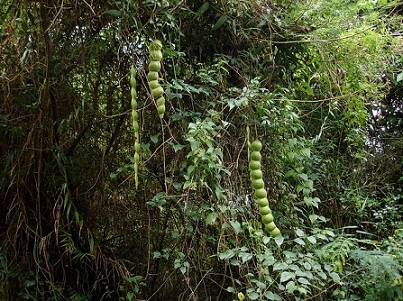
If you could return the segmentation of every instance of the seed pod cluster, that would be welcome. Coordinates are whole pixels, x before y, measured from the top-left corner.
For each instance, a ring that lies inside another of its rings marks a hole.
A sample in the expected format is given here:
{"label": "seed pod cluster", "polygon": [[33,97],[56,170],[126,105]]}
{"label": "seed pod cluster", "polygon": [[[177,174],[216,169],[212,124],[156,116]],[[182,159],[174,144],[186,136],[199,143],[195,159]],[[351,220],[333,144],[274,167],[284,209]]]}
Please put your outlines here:
{"label": "seed pod cluster", "polygon": [[139,154],[140,150],[139,135],[139,130],[138,115],[137,108],[138,104],[137,103],[136,80],[136,69],[132,65],[130,74],[131,96],[132,121],[133,130],[135,139],[134,150],[135,148],[134,159],[134,173],[136,190],[138,187],[138,176],[139,158],[140,158]]}
{"label": "seed pod cluster", "polygon": [[162,51],[161,53],[162,45],[161,41],[157,40],[153,40],[149,46],[150,52],[149,56],[150,62],[148,68],[149,71],[147,77],[150,90],[153,97],[156,103],[158,114],[160,118],[164,118],[165,108],[165,102],[164,91],[160,84],[159,79],[159,72],[161,69]]}
{"label": "seed pod cluster", "polygon": [[273,221],[272,209],[270,209],[268,200],[267,196],[267,192],[264,186],[263,176],[261,169],[261,154],[262,144],[259,140],[255,140],[249,145],[250,151],[250,160],[249,165],[250,177],[252,182],[252,186],[254,190],[254,196],[258,202],[259,210],[261,217],[262,222],[269,233],[272,237],[277,237],[282,234]]}

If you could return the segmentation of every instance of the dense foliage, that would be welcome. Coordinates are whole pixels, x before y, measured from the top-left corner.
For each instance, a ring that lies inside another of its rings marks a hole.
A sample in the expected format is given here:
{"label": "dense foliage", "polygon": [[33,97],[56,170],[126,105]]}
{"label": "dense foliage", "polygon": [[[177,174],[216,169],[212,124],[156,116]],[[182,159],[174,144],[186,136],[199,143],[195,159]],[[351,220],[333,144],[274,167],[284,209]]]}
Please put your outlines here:
{"label": "dense foliage", "polygon": [[[27,1],[4,0],[0,6],[0,93],[3,104],[0,109],[0,300],[403,300],[403,138],[403,59],[402,4],[392,0],[290,1],[236,0],[220,1],[156,0],[88,1],[66,0]],[[262,143],[255,150],[252,141]]]}

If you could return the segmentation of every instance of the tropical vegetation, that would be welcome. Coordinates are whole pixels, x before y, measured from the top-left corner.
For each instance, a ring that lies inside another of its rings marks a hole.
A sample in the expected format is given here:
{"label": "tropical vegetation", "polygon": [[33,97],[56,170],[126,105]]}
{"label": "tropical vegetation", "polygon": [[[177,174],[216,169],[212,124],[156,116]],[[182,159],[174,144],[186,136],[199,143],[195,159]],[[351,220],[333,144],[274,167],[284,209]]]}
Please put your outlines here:
{"label": "tropical vegetation", "polygon": [[0,98],[0,300],[349,300],[403,300],[403,59],[402,2],[390,0],[269,0],[202,0],[148,0],[92,1],[60,0],[30,1],[3,0],[0,6]]}

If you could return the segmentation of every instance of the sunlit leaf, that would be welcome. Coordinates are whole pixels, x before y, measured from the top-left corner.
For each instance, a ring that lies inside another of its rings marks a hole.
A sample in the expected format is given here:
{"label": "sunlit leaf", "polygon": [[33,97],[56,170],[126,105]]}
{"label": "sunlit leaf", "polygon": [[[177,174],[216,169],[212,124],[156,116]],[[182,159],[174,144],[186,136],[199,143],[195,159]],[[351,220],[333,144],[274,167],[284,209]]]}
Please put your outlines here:
{"label": "sunlit leaf", "polygon": [[295,273],[293,272],[285,271],[281,273],[280,278],[280,282],[282,283],[287,281],[295,277]]}

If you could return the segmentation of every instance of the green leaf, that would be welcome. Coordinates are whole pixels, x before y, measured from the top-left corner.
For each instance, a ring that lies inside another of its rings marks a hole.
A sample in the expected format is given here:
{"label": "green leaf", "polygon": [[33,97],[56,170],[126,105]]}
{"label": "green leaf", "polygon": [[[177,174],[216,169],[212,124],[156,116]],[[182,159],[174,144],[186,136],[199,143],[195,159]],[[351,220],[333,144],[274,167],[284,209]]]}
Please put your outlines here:
{"label": "green leaf", "polygon": [[262,291],[266,289],[267,285],[266,287],[266,283],[260,281],[256,281],[254,282],[258,288]]}
{"label": "green leaf", "polygon": [[297,279],[299,283],[306,284],[306,285],[310,285],[310,282],[305,278],[301,277]]}
{"label": "green leaf", "polygon": [[309,292],[308,291],[305,287],[300,286],[296,289],[302,294],[305,295]]}
{"label": "green leaf", "polygon": [[280,301],[283,299],[280,296],[270,291],[266,291],[268,292],[265,292],[264,296],[269,300],[273,300]]}
{"label": "green leaf", "polygon": [[240,259],[241,258],[243,263],[245,263],[253,258],[253,255],[249,253],[243,253],[240,255]]}
{"label": "green leaf", "polygon": [[116,17],[121,17],[122,14],[121,11],[117,10],[108,10],[103,13],[108,14],[109,14]]}
{"label": "green leaf", "polygon": [[396,80],[398,82],[402,81],[403,79],[403,72],[402,72],[398,74]]}
{"label": "green leaf", "polygon": [[282,283],[287,281],[293,278],[294,276],[295,278],[295,274],[294,272],[284,271],[286,272],[282,272],[280,276],[280,282]]}
{"label": "green leaf", "polygon": [[229,250],[225,251],[227,252],[221,253],[219,254],[219,258],[220,260],[224,260],[232,258],[235,254],[233,250],[231,249]]}
{"label": "green leaf", "polygon": [[135,292],[130,291],[129,291],[126,296],[127,300],[131,301],[132,299],[133,301],[134,293]]}
{"label": "green leaf", "polygon": [[159,134],[155,135],[150,136],[150,139],[155,145],[158,141]]}
{"label": "green leaf", "polygon": [[289,293],[293,293],[297,287],[294,281],[289,281],[286,285],[287,292]]}
{"label": "green leaf", "polygon": [[176,152],[183,149],[184,147],[185,149],[185,145],[179,144],[173,144],[173,146],[172,146],[175,152]]}
{"label": "green leaf", "polygon": [[310,263],[308,262],[304,262],[303,265],[306,270],[311,270],[312,267]]}
{"label": "green leaf", "polygon": [[246,293],[248,297],[251,300],[257,300],[259,298],[259,294],[257,292],[253,291],[248,291],[248,289]]}
{"label": "green leaf", "polygon": [[338,282],[340,281],[340,277],[339,274],[336,273],[336,272],[332,272],[331,271],[330,276],[333,280],[333,281]]}
{"label": "green leaf", "polygon": [[237,235],[238,234],[242,232],[241,224],[237,221],[230,221],[230,223],[234,229]]}
{"label": "green leaf", "polygon": [[317,241],[315,237],[314,236],[311,236],[307,237],[308,241],[313,244],[316,244]]}
{"label": "green leaf", "polygon": [[198,18],[209,9],[210,5],[209,2],[206,2],[202,5],[201,5],[197,12],[196,11],[195,18]]}
{"label": "green leaf", "polygon": [[212,213],[208,214],[205,220],[206,225],[210,225],[214,224],[218,216],[218,213],[214,212],[210,212]]}
{"label": "green leaf", "polygon": [[309,148],[305,148],[301,150],[301,154],[304,156],[309,158],[311,156],[311,152]]}
{"label": "green leaf", "polygon": [[226,291],[227,289],[227,292],[234,293],[235,291],[234,287],[228,286],[230,287],[227,287]]}
{"label": "green leaf", "polygon": [[282,245],[284,241],[284,237],[281,235],[276,237],[275,236],[275,241],[278,246],[281,246]]}
{"label": "green leaf", "polygon": [[226,15],[222,15],[217,21],[212,28],[213,31],[218,29],[227,21],[227,17]]}
{"label": "green leaf", "polygon": [[284,269],[288,268],[288,264],[283,262],[279,262],[275,263],[273,267],[273,271],[280,270],[286,270]]}

